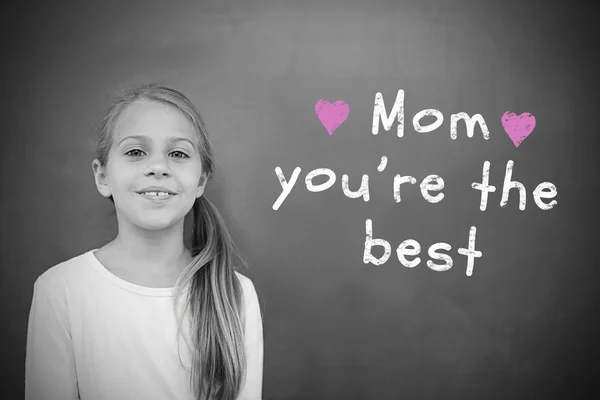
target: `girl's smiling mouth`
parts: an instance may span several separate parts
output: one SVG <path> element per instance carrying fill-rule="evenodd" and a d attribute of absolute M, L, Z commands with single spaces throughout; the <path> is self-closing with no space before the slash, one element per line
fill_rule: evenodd
<path fill-rule="evenodd" d="M 151 201 L 156 202 L 163 202 L 168 200 L 175 196 L 177 194 L 172 194 L 165 192 L 138 192 L 137 194 Z"/>

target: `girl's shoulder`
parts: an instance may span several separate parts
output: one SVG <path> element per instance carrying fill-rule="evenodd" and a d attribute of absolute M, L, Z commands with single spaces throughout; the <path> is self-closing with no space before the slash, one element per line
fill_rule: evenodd
<path fill-rule="evenodd" d="M 247 299 L 252 299 L 256 297 L 257 297 L 257 293 L 253 280 L 252 280 L 244 275 L 237 271 L 235 271 L 237 277 L 242 287 L 244 296 Z"/>
<path fill-rule="evenodd" d="M 85 271 L 84 267 L 88 265 L 89 250 L 85 252 L 55 264 L 50 267 L 37 278 L 38 281 L 48 284 L 56 284 L 60 282 L 64 282 L 66 280 L 78 279 L 83 271 Z"/>
<path fill-rule="evenodd" d="M 64 299 L 67 294 L 72 292 L 85 283 L 90 274 L 91 270 L 88 259 L 88 251 L 57 263 L 47 269 L 37 277 L 34 283 L 34 289 L 40 296 L 44 296 L 50 299 L 55 298 Z"/>
<path fill-rule="evenodd" d="M 251 279 L 249 278 L 237 271 L 235 271 L 235 273 L 243 289 L 245 295 L 248 296 L 253 290 L 254 292 L 254 285 Z"/>
<path fill-rule="evenodd" d="M 248 285 L 246 284 L 251 283 L 253 282 L 249 278 L 237 271 L 235 271 L 235 273 L 238 279 L 242 285 Z"/>

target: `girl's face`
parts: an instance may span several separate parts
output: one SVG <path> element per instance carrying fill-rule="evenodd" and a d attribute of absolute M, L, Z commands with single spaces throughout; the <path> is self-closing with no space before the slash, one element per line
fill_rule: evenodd
<path fill-rule="evenodd" d="M 195 146 L 196 134 L 192 124 L 181 112 L 167 105 L 151 101 L 139 101 L 128 106 L 117 119 L 113 133 L 113 143 L 105 169 L 101 169 L 98 161 L 94 159 L 94 168 L 98 190 L 106 197 L 113 196 L 118 218 L 123 218 L 140 227 L 149 230 L 160 230 L 173 225 L 183 220 L 192 207 L 195 200 L 202 195 L 207 179 L 203 173 L 199 151 Z M 176 194 L 163 198 L 149 197 L 140 193 L 143 189 L 152 186 L 162 187 Z"/>

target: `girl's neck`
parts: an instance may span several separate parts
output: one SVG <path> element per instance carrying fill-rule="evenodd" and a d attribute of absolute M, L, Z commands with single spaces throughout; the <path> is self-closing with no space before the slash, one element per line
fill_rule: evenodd
<path fill-rule="evenodd" d="M 114 240 L 106 245 L 108 251 L 118 257 L 128 269 L 141 271 L 146 273 L 157 274 L 164 273 L 168 275 L 181 270 L 192 258 L 190 253 L 185 247 L 182 240 L 170 243 L 168 241 L 159 245 L 136 240 L 128 240 L 120 234 Z"/>

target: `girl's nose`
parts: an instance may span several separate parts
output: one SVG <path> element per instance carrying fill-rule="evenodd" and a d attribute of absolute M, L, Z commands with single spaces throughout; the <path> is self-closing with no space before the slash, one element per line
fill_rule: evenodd
<path fill-rule="evenodd" d="M 162 175 L 166 174 L 170 174 L 170 169 L 168 161 L 166 157 L 162 156 L 155 156 L 149 160 L 149 164 L 147 168 L 146 174 L 160 174 Z"/>

